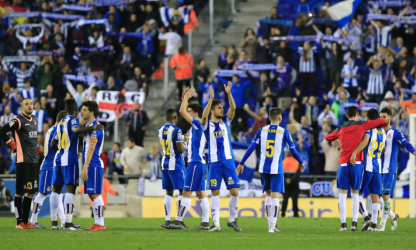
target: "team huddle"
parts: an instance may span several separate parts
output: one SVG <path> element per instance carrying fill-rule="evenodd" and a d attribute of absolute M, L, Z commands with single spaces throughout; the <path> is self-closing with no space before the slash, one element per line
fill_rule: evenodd
<path fill-rule="evenodd" d="M 104 141 L 103 126 L 97 122 L 95 118 L 98 114 L 98 106 L 96 102 L 88 101 L 82 103 L 81 114 L 81 119 L 77 119 L 78 109 L 74 99 L 66 99 L 65 104 L 65 110 L 58 113 L 55 125 L 46 132 L 44 140 L 44 158 L 39 171 L 37 148 L 38 141 L 36 116 L 32 115 L 33 105 L 31 99 L 27 98 L 22 101 L 22 113 L 0 129 L 0 136 L 16 153 L 16 190 L 15 205 L 17 222 L 16 229 L 27 229 L 46 228 L 37 222 L 37 218 L 44 201 L 48 194 L 51 194 L 50 201 L 52 225 L 51 230 L 57 230 L 61 228 L 65 230 L 80 230 L 80 226 L 73 223 L 72 219 L 75 209 L 75 193 L 79 182 L 78 149 L 79 137 L 83 136 L 82 162 L 83 164 L 82 177 L 85 187 L 85 192 L 93 201 L 93 207 L 95 223 L 86 230 L 97 231 L 106 231 L 103 215 L 104 203 L 101 195 L 104 165 L 100 158 Z M 31 203 L 36 192 L 38 192 L 33 204 L 31 220 L 29 216 Z M 62 201 L 62 190 L 65 185 L 66 191 L 64 203 Z M 8 137 L 7 132 L 12 132 L 13 140 Z M 59 226 L 57 218 L 59 215 L 61 226 Z"/>

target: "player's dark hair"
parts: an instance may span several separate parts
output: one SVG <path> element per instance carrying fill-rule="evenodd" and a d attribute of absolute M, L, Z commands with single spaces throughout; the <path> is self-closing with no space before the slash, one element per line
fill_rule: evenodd
<path fill-rule="evenodd" d="M 392 116 L 392 112 L 391 109 L 387 108 L 382 108 L 384 109 L 381 109 L 380 113 L 386 113 L 390 118 Z"/>
<path fill-rule="evenodd" d="M 68 113 L 68 114 L 72 115 L 76 114 L 77 110 L 77 105 L 75 99 L 70 98 L 70 99 L 65 100 L 65 109 Z"/>
<path fill-rule="evenodd" d="M 355 106 L 351 106 L 347 108 L 346 113 L 347 118 L 354 118 L 357 114 L 359 111 L 357 107 Z"/>
<path fill-rule="evenodd" d="M 370 120 L 375 120 L 379 118 L 379 115 L 377 110 L 373 108 L 369 110 L 368 110 L 367 114 L 367 118 Z"/>
<path fill-rule="evenodd" d="M 282 110 L 280 108 L 276 107 L 275 107 L 271 109 L 270 108 L 269 115 L 270 119 L 274 121 L 278 120 L 278 117 L 282 114 Z"/>
<path fill-rule="evenodd" d="M 212 101 L 211 110 L 215 110 L 215 107 L 220 104 L 221 104 L 221 101 L 219 100 L 214 100 Z"/>
<path fill-rule="evenodd" d="M 57 121 L 61 121 L 66 115 L 67 117 L 68 112 L 67 114 L 67 111 L 63 110 L 61 111 L 57 114 L 57 118 L 56 119 Z"/>
<path fill-rule="evenodd" d="M 196 103 L 192 103 L 188 105 L 188 108 L 192 109 L 192 111 L 198 113 L 198 117 L 202 118 L 200 117 L 202 117 L 203 109 L 201 105 Z"/>
<path fill-rule="evenodd" d="M 176 114 L 177 114 L 175 109 L 168 109 L 165 114 L 166 116 L 166 121 L 171 121 Z"/>
<path fill-rule="evenodd" d="M 98 115 L 98 109 L 99 111 L 98 104 L 94 101 L 86 101 L 82 103 L 82 107 L 83 106 L 87 107 L 90 112 L 94 112 L 94 117 L 97 117 Z"/>

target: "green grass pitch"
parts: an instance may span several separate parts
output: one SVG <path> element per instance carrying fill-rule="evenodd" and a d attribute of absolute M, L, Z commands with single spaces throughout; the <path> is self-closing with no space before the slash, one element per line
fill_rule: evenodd
<path fill-rule="evenodd" d="M 416 249 L 416 219 L 399 219 L 398 229 L 394 232 L 390 231 L 390 224 L 388 220 L 385 232 L 338 232 L 340 226 L 339 219 L 278 218 L 278 226 L 281 232 L 271 234 L 267 232 L 267 221 L 263 218 L 239 218 L 239 225 L 243 228 L 243 232 L 236 232 L 231 228 L 227 228 L 226 219 L 221 219 L 222 231 L 209 233 L 201 231 L 181 230 L 167 230 L 160 227 L 164 219 L 143 219 L 137 218 L 105 219 L 107 231 L 103 232 L 73 231 L 53 231 L 49 229 L 23 230 L 14 229 L 15 223 L 15 218 L 0 218 L 0 250 L 16 249 L 45 250 L 49 249 L 58 250 L 69 249 L 73 250 L 94 249 L 139 249 L 193 250 L 206 249 L 212 250 L 231 249 L 249 249 L 253 250 L 262 249 L 322 249 L 326 250 L 339 249 L 387 249 L 391 250 L 400 249 Z M 92 225 L 94 219 L 82 219 L 74 218 L 74 223 L 79 223 L 84 228 Z M 185 218 L 184 222 L 191 227 L 199 225 L 201 219 Z M 50 227 L 50 219 L 44 217 L 38 221 L 45 226 Z M 359 228 L 362 224 L 362 219 L 360 219 Z M 352 219 L 348 219 L 349 224 Z"/>

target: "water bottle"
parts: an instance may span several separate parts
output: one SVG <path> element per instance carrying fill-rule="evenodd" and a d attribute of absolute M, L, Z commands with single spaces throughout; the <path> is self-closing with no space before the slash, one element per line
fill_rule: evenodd
<path fill-rule="evenodd" d="M 144 196 L 145 186 L 145 178 L 142 174 L 138 180 L 138 196 Z"/>

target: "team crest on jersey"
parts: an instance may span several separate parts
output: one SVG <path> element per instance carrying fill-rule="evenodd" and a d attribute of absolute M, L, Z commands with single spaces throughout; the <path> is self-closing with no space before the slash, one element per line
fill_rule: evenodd
<path fill-rule="evenodd" d="M 15 120 L 11 120 L 9 123 L 9 126 L 12 127 L 15 123 L 16 121 Z"/>
<path fill-rule="evenodd" d="M 23 189 L 26 190 L 27 188 L 26 184 L 25 186 L 24 184 Z"/>
<path fill-rule="evenodd" d="M 219 123 L 222 124 L 223 124 L 223 121 L 221 119 Z"/>
<path fill-rule="evenodd" d="M 37 180 L 35 180 L 34 183 L 34 188 L 38 188 Z"/>
<path fill-rule="evenodd" d="M 391 138 L 392 137 L 391 134 L 388 134 L 387 138 Z"/>
<path fill-rule="evenodd" d="M 72 126 L 73 125 L 77 124 L 76 118 L 75 120 L 74 118 L 71 122 Z"/>
<path fill-rule="evenodd" d="M 232 177 L 229 177 L 228 180 L 228 185 L 233 185 L 235 183 Z"/>

